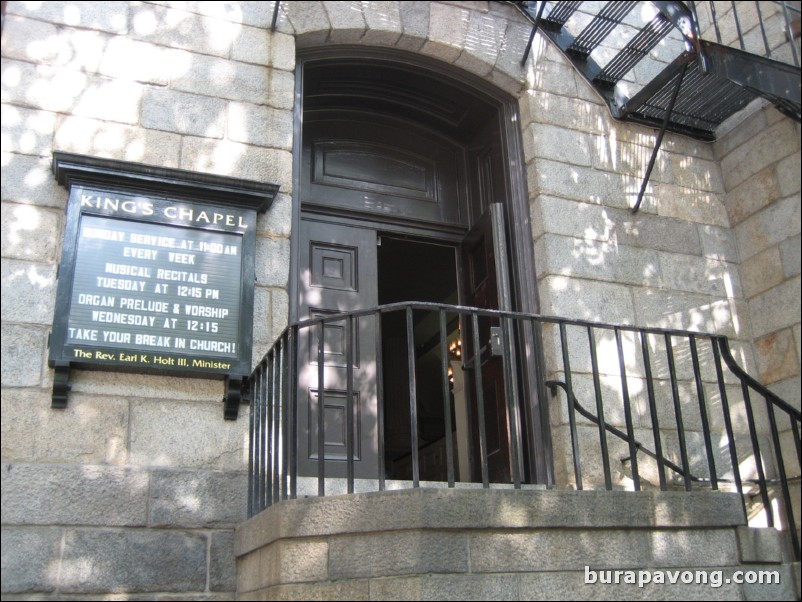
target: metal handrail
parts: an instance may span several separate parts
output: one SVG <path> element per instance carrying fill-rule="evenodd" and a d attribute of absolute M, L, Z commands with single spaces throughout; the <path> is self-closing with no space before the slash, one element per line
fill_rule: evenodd
<path fill-rule="evenodd" d="M 782 8 L 783 18 L 783 25 L 785 32 L 786 40 L 790 45 L 794 65 L 800 68 L 800 58 L 794 41 L 795 37 L 790 13 L 800 13 L 800 8 L 782 0 L 772 0 L 772 4 L 778 5 Z M 769 41 L 760 0 L 755 0 L 754 5 L 755 13 L 757 17 L 764 49 L 762 56 L 772 59 L 772 50 Z M 735 24 L 738 44 L 741 50 L 748 50 L 753 53 L 755 49 L 747 49 L 745 37 L 741 24 L 741 19 L 739 15 L 739 3 L 731 2 L 732 10 L 727 14 L 731 14 Z M 711 22 L 715 35 L 716 43 L 723 44 L 718 15 L 716 9 L 715 2 L 709 0 L 708 5 L 710 10 Z M 693 16 L 694 37 L 702 40 L 702 34 L 697 15 L 696 3 L 692 0 L 687 3 Z M 694 43 L 694 47 L 699 49 L 698 43 Z M 686 39 L 690 39 L 687 35 Z"/>
<path fill-rule="evenodd" d="M 688 491 L 692 482 L 710 484 L 714 490 L 718 488 L 717 482 L 734 483 L 743 500 L 745 482 L 758 487 L 768 526 L 774 526 L 775 518 L 769 494 L 769 487 L 780 487 L 783 504 L 783 518 L 787 525 L 792 547 L 797 561 L 802 556 L 790 488 L 790 483 L 799 483 L 802 479 L 801 473 L 789 476 L 786 471 L 775 410 L 780 410 L 787 415 L 796 453 L 797 464 L 802 469 L 802 447 L 800 443 L 800 428 L 802 424 L 802 413 L 782 399 L 743 370 L 732 355 L 728 339 L 722 336 L 711 336 L 724 413 L 734 475 L 732 479 L 717 477 L 708 479 L 694 475 L 689 469 L 688 461 L 683 453 L 683 467 L 672 462 L 661 453 L 650 450 L 633 436 L 631 428 L 625 433 L 583 407 L 566 382 L 551 379 L 544 384 L 554 390 L 561 387 L 567 395 L 569 411 L 578 413 L 599 427 L 600 432 L 609 432 L 630 445 L 630 456 L 620 461 L 630 460 L 637 467 L 635 455 L 639 451 L 656 460 L 661 469 L 660 474 L 661 489 L 666 489 L 663 467 L 684 478 Z M 740 475 L 726 393 L 723 386 L 720 358 L 724 361 L 731 373 L 739 379 L 746 407 L 749 432 L 758 479 L 742 479 Z M 763 467 L 759 438 L 756 431 L 754 411 L 748 390 L 753 390 L 765 399 L 779 478 L 768 478 Z M 578 451 L 578 437 L 575 421 L 571 420 L 570 426 L 574 467 L 578 485 L 581 489 L 581 463 Z M 604 463 L 607 489 L 611 489 L 609 470 L 609 458 L 605 452 Z M 716 473 L 711 461 L 711 476 Z M 655 442 L 659 444 L 659 437 L 655 434 Z"/>
<path fill-rule="evenodd" d="M 717 339 L 718 345 L 713 348 L 720 349 L 722 356 L 730 371 L 738 377 L 741 383 L 743 396 L 747 408 L 752 445 L 759 460 L 760 450 L 755 430 L 749 389 L 753 390 L 765 399 L 777 467 L 780 478 L 784 505 L 786 509 L 785 516 L 788 523 L 793 548 L 798 562 L 802 557 L 799 536 L 797 532 L 792 501 L 788 481 L 775 412 L 775 407 L 788 414 L 798 464 L 802 467 L 802 446 L 800 442 L 800 424 L 802 424 L 802 413 L 791 406 L 745 372 L 737 363 L 731 353 L 727 339 L 723 337 Z M 767 481 L 764 475 L 760 474 L 760 487 L 763 504 L 770 503 L 767 488 Z M 773 526 L 773 518 L 767 509 L 768 525 Z"/>
<path fill-rule="evenodd" d="M 657 454 L 636 438 L 634 444 L 638 452 L 643 453 L 653 459 L 662 461 L 666 467 L 679 476 L 688 477 L 691 481 L 702 484 L 711 483 L 711 479 L 694 475 L 693 473 L 686 474 L 682 468 L 664 456 Z M 601 423 L 600 418 L 584 407 L 574 395 L 573 402 L 575 411 L 596 425 L 603 424 L 606 431 L 614 435 L 623 441 L 629 441 L 625 432 L 606 422 Z M 550 388 L 556 397 L 556 389 L 560 388 L 565 391 L 567 387 L 565 382 L 556 380 L 545 381 L 546 386 Z M 766 479 L 767 484 L 775 486 L 781 485 L 783 479 Z M 795 475 L 786 478 L 790 482 L 802 481 L 802 475 Z M 749 483 L 753 485 L 759 485 L 760 481 L 756 479 L 742 479 L 742 483 Z M 718 477 L 718 482 L 736 483 L 734 479 Z M 619 461 L 624 462 L 630 461 L 630 457 L 622 457 Z"/>
<path fill-rule="evenodd" d="M 307 378 L 319 379 L 308 386 L 318 390 L 316 408 L 307 409 L 309 421 L 317 420 L 317 434 L 306 424 L 306 437 L 317 436 L 317 459 L 303 461 L 315 465 L 315 474 L 303 473 L 317 482 L 317 495 L 324 496 L 337 464 L 351 494 L 355 489 L 355 421 L 353 408 L 355 335 L 361 320 L 371 319 L 375 327 L 376 428 L 379 459 L 374 487 L 385 490 L 382 339 L 381 316 L 397 312 L 406 323 L 399 335 L 406 338 L 409 388 L 411 487 L 419 487 L 423 480 L 418 452 L 428 442 L 417 439 L 419 419 L 417 411 L 415 316 L 424 311 L 438 318 L 437 334 L 425 336 L 427 349 L 440 354 L 441 393 L 426 389 L 431 399 L 442 393 L 447 475 L 445 469 L 435 478 L 455 487 L 454 433 L 450 422 L 453 399 L 448 381 L 447 339 L 458 335 L 463 342 L 462 369 L 471 374 L 465 381 L 474 394 L 467 399 L 475 415 L 473 474 L 487 489 L 496 478 L 488 469 L 488 436 L 483 395 L 483 371 L 471 356 L 484 349 L 499 357 L 505 403 L 503 416 L 510 437 L 507 482 L 518 488 L 538 481 L 550 487 L 572 486 L 583 490 L 583 468 L 592 456 L 581 457 L 581 446 L 591 445 L 593 437 L 579 437 L 575 413 L 597 426 L 605 489 L 613 489 L 607 441 L 608 433 L 628 443 L 632 489 L 641 490 L 641 468 L 638 462 L 638 451 L 655 461 L 661 489 L 667 490 L 666 470 L 682 477 L 686 491 L 702 484 L 718 490 L 720 482 L 734 482 L 737 491 L 744 495 L 744 484 L 756 485 L 770 526 L 780 517 L 789 526 L 796 555 L 800 555 L 789 488 L 802 464 L 800 456 L 800 413 L 743 371 L 732 356 L 726 337 L 679 329 L 617 325 L 595 321 L 425 302 L 403 302 L 300 320 L 286 328 L 250 376 L 249 515 L 254 514 L 279 501 L 299 496 L 299 377 L 303 363 L 318 361 L 316 368 L 303 371 Z M 522 431 L 529 445 L 535 437 L 570 443 L 574 478 L 565 474 L 555 477 L 553 467 L 545 477 L 526 470 L 526 457 L 517 438 Z M 538 434 L 524 417 L 533 415 L 533 394 L 545 401 L 549 385 L 566 390 L 569 437 L 559 438 L 559 423 Z M 343 390 L 346 399 L 343 416 L 346 446 L 342 461 L 326 457 L 324 407 L 330 386 Z M 653 452 L 635 436 L 633 393 L 629 378 L 641 379 L 654 440 Z M 516 383 L 522 367 L 515 365 L 514 356 L 545 357 L 544 344 L 554 346 L 548 371 L 538 359 L 533 381 L 537 390 L 523 395 Z M 333 324 L 344 336 L 338 382 L 326 382 L 326 332 Z M 733 383 L 740 383 L 747 430 L 737 432 L 730 407 Z M 593 381 L 596 414 L 582 407 L 573 391 L 580 378 Z M 715 434 L 728 442 L 729 459 L 716 458 L 711 422 L 716 412 L 723 412 L 724 428 L 716 427 Z M 751 402 L 752 394 L 764 397 L 771 447 L 758 434 L 758 407 Z M 617 429 L 603 415 L 610 404 L 622 404 L 626 428 Z M 666 428 L 673 434 L 681 461 L 673 462 L 665 456 Z M 655 386 L 658 382 L 671 392 L 660 418 Z M 781 515 L 775 516 L 769 488 L 779 485 L 782 491 Z M 479 340 L 480 323 L 496 327 L 494 344 Z M 605 394 L 601 388 L 602 373 L 621 380 Z M 745 453 L 758 478 L 740 477 Z M 517 350 L 522 341 L 534 341 L 535 349 Z M 777 467 L 776 478 L 766 474 L 765 463 Z M 749 445 L 735 435 L 748 430 Z M 452 316 L 460 317 L 461 329 L 457 333 Z M 715 388 L 718 409 L 708 399 Z M 686 427 L 688 418 L 698 419 L 698 426 Z M 606 359 L 614 374 L 599 366 Z M 793 439 L 793 446 L 780 444 L 782 439 Z M 787 418 L 780 431 L 777 416 Z M 309 347 L 316 336 L 318 349 Z M 690 469 L 698 457 L 698 468 Z"/>
<path fill-rule="evenodd" d="M 664 456 L 659 455 L 648 448 L 636 438 L 633 442 L 636 449 L 654 459 L 662 461 L 666 467 L 679 476 L 690 478 L 692 481 L 700 483 L 709 483 L 711 479 L 707 479 L 691 474 L 686 474 L 682 468 L 674 463 Z M 574 410 L 597 426 L 602 425 L 605 430 L 614 435 L 623 441 L 630 442 L 627 434 L 607 422 L 601 421 L 598 416 L 586 409 L 574 394 L 573 399 L 573 404 Z M 561 388 L 567 393 L 567 386 L 565 382 L 556 380 L 550 380 L 545 382 L 546 386 L 552 389 L 554 395 L 556 396 L 556 389 Z M 621 462 L 625 462 L 631 458 L 621 458 Z M 725 479 L 718 479 L 722 481 Z"/>

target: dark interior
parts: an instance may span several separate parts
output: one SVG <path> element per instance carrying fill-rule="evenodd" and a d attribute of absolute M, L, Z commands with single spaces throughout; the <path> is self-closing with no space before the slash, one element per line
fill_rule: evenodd
<path fill-rule="evenodd" d="M 457 300 L 456 261 L 456 248 L 452 246 L 437 244 L 387 236 L 381 236 L 378 251 L 379 302 L 381 305 L 411 300 L 440 303 L 451 303 Z"/>
<path fill-rule="evenodd" d="M 382 305 L 410 300 L 454 304 L 458 301 L 456 247 L 383 236 L 378 251 L 379 301 Z M 385 416 L 385 467 L 388 478 L 409 479 L 411 475 L 410 453 L 411 445 L 406 321 L 404 311 L 385 313 L 382 319 Z M 416 350 L 416 382 L 419 450 L 434 446 L 442 447 L 445 434 L 445 412 L 442 395 L 442 378 L 439 339 L 439 317 L 437 312 L 415 311 L 413 315 L 414 323 L 414 343 Z M 421 480 L 445 480 L 444 465 L 432 461 L 421 464 Z M 457 328 L 452 318 L 448 334 L 454 336 Z"/>

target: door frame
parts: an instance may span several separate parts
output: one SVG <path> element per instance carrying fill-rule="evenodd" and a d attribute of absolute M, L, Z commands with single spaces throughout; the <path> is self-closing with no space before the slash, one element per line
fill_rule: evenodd
<path fill-rule="evenodd" d="M 535 259 L 520 119 L 517 100 L 491 83 L 473 74 L 425 56 L 395 49 L 344 45 L 299 50 L 296 57 L 294 100 L 291 237 L 290 270 L 288 277 L 289 301 L 289 324 L 296 323 L 299 318 L 299 288 L 300 234 L 302 211 L 300 194 L 303 151 L 304 75 L 307 62 L 324 59 L 385 59 L 437 73 L 459 84 L 466 91 L 490 100 L 495 105 L 500 123 L 502 161 L 508 168 L 506 172 L 509 198 L 504 199 L 509 253 L 513 311 L 538 315 L 540 311 L 539 293 L 536 278 Z M 538 369 L 543 366 L 542 344 L 527 328 L 518 333 L 520 349 L 519 362 L 522 394 L 534 403 L 523 403 L 525 428 L 530 433 L 524 450 L 528 468 L 527 480 L 548 485 L 554 484 L 548 404 L 545 388 L 537 378 Z M 421 223 L 421 228 L 413 227 L 416 233 L 428 232 L 454 242 L 460 235 L 453 226 L 433 227 Z M 365 223 L 375 223 L 378 230 L 404 231 L 405 227 L 400 223 L 391 228 L 378 216 L 366 216 Z M 353 223 L 352 218 L 332 213 L 325 219 Z"/>

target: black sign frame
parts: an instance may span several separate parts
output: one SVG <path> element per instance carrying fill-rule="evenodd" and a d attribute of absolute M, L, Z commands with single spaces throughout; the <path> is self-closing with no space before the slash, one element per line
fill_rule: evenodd
<path fill-rule="evenodd" d="M 251 371 L 255 272 L 256 212 L 268 209 L 279 187 L 226 177 L 55 152 L 53 166 L 57 179 L 69 189 L 66 220 L 48 362 L 56 370 L 52 407 L 66 407 L 71 367 L 226 379 L 225 418 L 235 419 Z M 154 320 L 172 321 L 177 336 L 170 338 L 169 333 L 154 326 Z M 114 264 L 122 247 L 126 253 L 139 249 L 140 257 Z M 216 291 L 218 295 L 225 285 L 220 302 L 190 296 Z M 199 255 L 206 272 L 174 262 L 194 262 Z M 141 289 L 125 291 L 113 290 L 136 282 Z M 105 272 L 116 267 L 124 271 L 120 277 Z M 196 338 L 184 338 L 193 322 Z M 189 311 L 200 312 L 201 320 L 190 320 Z M 93 331 L 87 320 L 102 321 Z M 129 277 L 131 273 L 147 274 L 140 279 Z M 132 310 L 126 314 L 120 310 L 124 303 Z M 102 286 L 115 287 L 104 296 Z M 99 306 L 87 311 L 86 304 Z M 218 334 L 210 334 L 212 324 Z M 104 321 L 118 323 L 107 327 Z M 210 315 L 218 320 L 203 320 Z"/>

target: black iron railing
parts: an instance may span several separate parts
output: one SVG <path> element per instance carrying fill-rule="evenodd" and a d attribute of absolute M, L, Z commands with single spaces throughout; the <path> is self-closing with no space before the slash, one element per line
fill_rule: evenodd
<path fill-rule="evenodd" d="M 793 63 L 796 67 L 800 66 L 799 52 L 794 41 L 800 37 L 800 8 L 797 3 L 775 0 L 768 2 L 758 0 L 751 2 L 688 2 L 689 6 L 694 16 L 694 27 L 699 37 L 714 38 L 716 43 L 732 46 L 769 58 Z M 790 44 L 790 58 L 777 53 L 786 43 Z M 733 27 L 735 35 L 725 39 L 722 31 Z M 700 24 L 699 12 L 704 12 L 705 17 Z M 753 43 L 748 37 L 757 38 L 757 32 L 761 35 Z M 776 37 L 779 31 L 782 38 Z"/>
<path fill-rule="evenodd" d="M 661 128 L 655 154 L 664 131 L 674 131 L 704 140 L 715 140 L 719 126 L 758 97 L 763 97 L 795 121 L 801 121 L 799 77 L 799 7 L 787 2 L 689 2 L 655 0 L 650 3 L 620 2 L 598 3 L 568 2 L 514 2 L 532 24 L 529 41 L 523 53 L 522 64 L 527 60 L 536 32 L 540 31 L 562 50 L 578 71 L 605 100 L 615 118 Z M 629 37 L 632 26 L 640 31 Z M 605 35 L 617 29 L 620 36 Z M 650 73 L 649 81 L 642 81 L 645 73 Z"/>
<path fill-rule="evenodd" d="M 704 52 L 698 41 L 705 39 L 772 59 L 791 63 L 800 67 L 799 52 L 794 41 L 800 37 L 800 8 L 797 3 L 775 0 L 768 2 L 764 0 L 729 2 L 690 2 L 650 2 L 666 17 L 655 24 L 655 39 L 640 46 L 641 55 L 646 54 L 666 34 L 662 24 L 672 24 L 703 60 Z M 542 26 L 547 28 L 562 27 L 576 10 L 580 10 L 581 2 L 512 2 L 521 6 L 536 25 L 525 51 L 523 63 L 528 55 L 536 29 Z M 615 26 L 620 24 L 636 2 L 609 2 L 601 10 L 615 13 L 617 17 L 604 16 L 603 22 L 608 28 L 605 33 L 601 25 L 589 27 L 583 35 L 597 35 L 601 41 Z M 784 44 L 790 44 L 789 56 L 783 54 Z M 574 51 L 583 45 L 576 41 L 570 46 Z M 546 5 L 551 5 L 551 9 L 545 13 Z M 628 68 L 620 72 L 621 77 L 627 72 Z M 621 78 L 612 78 L 613 83 Z"/>
<path fill-rule="evenodd" d="M 800 413 L 745 373 L 737 363 L 725 337 L 681 330 L 636 327 L 438 304 L 409 302 L 309 319 L 287 327 L 251 375 L 249 516 L 277 502 L 305 495 L 330 495 L 338 481 L 342 493 L 418 486 L 431 480 L 452 488 L 468 481 L 484 487 L 536 485 L 582 489 L 704 489 L 737 491 L 742 497 L 746 514 L 764 513 L 766 525 L 788 529 L 797 558 L 800 554 L 794 500 L 800 486 Z M 407 403 L 408 437 L 403 457 L 392 455 L 385 423 L 389 404 Z M 337 457 L 327 457 L 327 398 L 332 390 L 341 391 L 343 424 L 336 426 L 345 445 Z M 361 411 L 353 405 L 367 403 L 372 409 L 375 473 L 364 475 L 365 449 L 358 451 Z M 383 361 L 390 324 L 402 341 L 404 361 L 390 363 Z M 388 398 L 384 381 L 396 370 L 405 370 L 403 392 Z M 440 408 L 435 437 L 424 428 L 423 398 L 431 415 L 432 398 Z M 537 474 L 531 450 L 549 455 L 549 470 Z M 448 370 L 456 366 L 464 378 L 465 394 L 456 392 Z M 460 431 L 455 422 L 456 406 L 462 404 L 470 426 Z M 550 420 L 537 421 L 536 399 L 549 404 Z M 440 460 L 433 472 L 428 452 L 435 447 Z M 340 357 L 337 374 L 327 368 L 336 352 Z M 370 395 L 364 392 L 365 373 L 371 378 Z M 529 357 L 534 367 L 528 370 L 519 359 Z M 499 461 L 499 438 L 507 448 Z M 452 349 L 463 349 L 457 362 Z"/>

